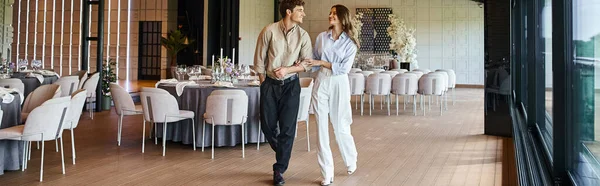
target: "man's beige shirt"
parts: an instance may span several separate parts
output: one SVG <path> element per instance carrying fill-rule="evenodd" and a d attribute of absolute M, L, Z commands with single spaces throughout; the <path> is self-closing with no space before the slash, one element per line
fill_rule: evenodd
<path fill-rule="evenodd" d="M 292 66 L 297 62 L 299 62 L 304 59 L 312 59 L 312 49 L 310 37 L 306 31 L 296 24 L 286 35 L 285 27 L 282 19 L 280 22 L 273 23 L 265 27 L 258 36 L 254 59 L 254 67 L 256 72 L 260 74 L 264 74 L 273 79 L 286 79 L 294 75 L 295 73 L 288 74 L 283 78 L 277 78 L 273 71 L 279 67 L 285 67 Z M 310 67 L 304 66 L 305 70 L 306 71 L 310 70 Z"/>

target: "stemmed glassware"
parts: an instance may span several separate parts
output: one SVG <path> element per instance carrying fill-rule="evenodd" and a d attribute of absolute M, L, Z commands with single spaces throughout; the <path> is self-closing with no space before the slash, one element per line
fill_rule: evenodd
<path fill-rule="evenodd" d="M 187 70 L 185 66 L 178 66 L 176 72 L 177 76 L 177 80 L 180 81 L 184 80 L 185 79 L 185 75 L 187 71 Z"/>
<path fill-rule="evenodd" d="M 32 64 L 31 65 L 34 70 L 41 70 L 42 64 L 41 60 L 32 60 Z"/>
<path fill-rule="evenodd" d="M 18 65 L 18 67 L 19 71 L 23 71 L 27 70 L 27 67 L 28 63 L 27 59 L 20 59 Z"/>

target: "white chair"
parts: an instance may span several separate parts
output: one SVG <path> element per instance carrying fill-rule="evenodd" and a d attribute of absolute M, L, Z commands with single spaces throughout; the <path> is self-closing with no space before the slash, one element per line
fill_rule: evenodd
<path fill-rule="evenodd" d="M 360 71 L 356 73 L 358 73 L 363 74 L 365 78 L 366 81 L 366 77 L 370 76 L 370 75 L 375 73 L 372 71 Z"/>
<path fill-rule="evenodd" d="M 393 78 L 401 72 L 395 71 L 383 71 L 385 72 L 380 72 L 384 74 L 389 74 L 391 78 Z"/>
<path fill-rule="evenodd" d="M 375 73 L 380 73 L 386 71 L 383 69 L 369 69 L 369 71 L 371 71 Z"/>
<path fill-rule="evenodd" d="M 246 131 L 244 126 L 247 120 L 248 106 L 248 97 L 243 90 L 225 90 L 233 93 L 221 94 L 212 94 L 208 96 L 206 104 L 206 112 L 203 116 L 202 137 L 202 151 L 204 151 L 204 129 L 206 123 L 212 124 L 212 146 L 212 152 L 211 159 L 214 159 L 214 139 L 215 135 L 214 133 L 216 125 L 241 125 L 242 141 L 242 158 L 245 158 L 245 135 Z"/>
<path fill-rule="evenodd" d="M 87 90 L 87 102 L 89 114 L 91 119 L 93 119 L 93 112 L 94 114 L 93 108 L 91 105 L 92 102 L 95 102 L 96 96 L 96 90 L 98 85 L 99 79 L 99 73 L 95 72 L 97 73 L 92 74 L 89 79 L 86 80 L 82 88 L 86 90 Z"/>
<path fill-rule="evenodd" d="M 118 116 L 119 114 L 118 127 L 118 134 L 117 138 L 118 146 L 120 146 L 122 133 L 123 116 L 127 116 L 138 115 L 143 114 L 143 110 L 136 107 L 132 98 L 127 91 L 125 91 L 122 87 L 115 83 L 110 83 L 109 86 L 110 91 L 115 107 L 115 111 Z"/>
<path fill-rule="evenodd" d="M 371 111 L 374 107 L 374 99 L 373 99 L 375 95 L 384 96 L 387 103 L 388 115 L 390 115 L 390 96 L 391 82 L 391 78 L 388 74 L 384 74 L 378 73 L 379 74 L 374 74 L 370 75 L 367 79 L 366 88 L 366 93 L 370 95 L 369 100 L 370 107 L 369 109 L 370 113 L 369 113 L 371 116 Z M 384 101 L 382 98 L 382 102 Z"/>
<path fill-rule="evenodd" d="M 0 79 L 0 87 L 9 88 L 14 88 L 18 90 L 22 94 L 24 94 L 24 85 L 22 81 L 20 79 L 16 78 L 10 78 L 6 79 Z M 25 94 L 24 96 L 26 96 Z"/>
<path fill-rule="evenodd" d="M 425 74 L 421 71 L 410 71 L 405 73 L 409 73 L 416 74 L 418 79 L 419 79 Z"/>
<path fill-rule="evenodd" d="M 60 97 L 70 96 L 74 91 L 78 89 L 79 81 L 79 77 L 77 76 L 64 76 L 60 78 L 55 82 L 52 84 L 55 84 L 60 85 L 61 89 L 61 93 Z"/>
<path fill-rule="evenodd" d="M 70 130 L 71 134 L 72 150 L 72 163 L 75 164 L 76 155 L 75 148 L 74 130 L 78 125 L 79 120 L 82 113 L 83 106 L 85 105 L 86 98 L 87 92 L 83 89 L 79 89 L 74 92 L 71 96 L 71 100 L 68 113 L 66 116 L 62 126 L 63 126 L 63 130 Z M 61 142 L 62 144 L 62 139 Z"/>
<path fill-rule="evenodd" d="M 421 107 L 423 110 L 423 115 L 425 115 L 424 97 L 428 95 L 429 95 L 429 109 L 431 106 L 431 96 L 442 96 L 444 91 L 444 86 L 445 80 L 441 74 L 437 74 L 434 73 L 430 74 L 423 75 L 419 81 L 419 86 L 418 93 L 422 95 L 421 98 Z M 443 111 L 443 104 L 440 104 L 440 115 L 442 115 Z"/>
<path fill-rule="evenodd" d="M 349 79 L 351 96 L 360 96 L 361 108 L 360 107 L 361 113 L 362 116 L 363 114 L 364 107 L 363 109 L 364 102 L 365 82 L 365 76 L 359 73 L 349 73 L 348 76 Z M 358 109 L 358 99 L 356 99 L 355 102 L 355 109 Z"/>
<path fill-rule="evenodd" d="M 78 89 L 82 89 L 85 82 L 88 78 L 88 74 L 87 71 L 84 70 L 78 71 L 70 75 L 75 75 L 79 77 L 79 80 Z"/>
<path fill-rule="evenodd" d="M 454 71 L 455 70 L 449 69 L 439 69 L 435 71 L 443 71 L 447 72 L 448 76 L 449 76 L 448 83 L 448 88 L 451 89 L 452 89 L 452 105 L 456 104 L 455 103 L 455 97 L 456 79 L 456 75 Z"/>
<path fill-rule="evenodd" d="M 352 68 L 350 71 L 350 73 L 356 73 L 362 71 L 362 69 L 358 68 Z"/>
<path fill-rule="evenodd" d="M 196 150 L 195 126 L 194 119 L 195 115 L 193 111 L 179 110 L 178 103 L 174 96 L 165 90 L 157 88 L 142 87 L 140 96 L 142 104 L 144 116 L 145 119 L 143 125 L 142 149 L 142 153 L 144 153 L 145 143 L 145 121 L 149 121 L 154 124 L 155 132 L 157 129 L 155 125 L 158 121 L 163 123 L 163 149 L 162 156 L 165 156 L 166 151 L 167 125 L 170 122 L 175 122 L 187 119 L 192 119 L 193 149 Z"/>
<path fill-rule="evenodd" d="M 428 74 L 432 71 L 428 69 L 415 69 L 412 71 L 420 71 L 424 73 L 422 74 Z"/>
<path fill-rule="evenodd" d="M 443 71 L 438 71 L 434 72 L 430 72 L 433 73 L 442 75 L 444 80 L 443 84 L 444 88 L 443 96 L 440 98 L 443 100 L 440 100 L 442 105 L 443 103 L 444 105 L 445 110 L 448 110 L 447 105 L 447 93 L 449 88 L 448 86 L 449 76 L 447 72 Z"/>
<path fill-rule="evenodd" d="M 396 71 L 400 73 L 405 73 L 409 71 L 406 69 L 393 69 L 391 70 Z"/>
<path fill-rule="evenodd" d="M 46 85 L 43 85 L 37 88 L 28 95 L 23 103 L 23 105 L 21 113 L 21 122 L 23 123 L 27 120 L 28 116 L 32 110 L 39 106 L 48 100 L 52 99 L 60 88 L 60 86 L 55 84 L 50 84 Z"/>
<path fill-rule="evenodd" d="M 231 95 L 242 94 L 242 92 L 238 91 L 222 90 L 213 90 L 210 95 Z M 257 134 L 259 140 L 257 142 L 257 150 L 261 149 L 260 148 L 260 141 L 262 132 L 261 130 L 261 126 L 259 123 L 258 127 Z M 244 91 L 243 93 L 244 95 L 246 95 Z"/>
<path fill-rule="evenodd" d="M 0 130 L 0 139 L 11 140 L 16 140 L 23 141 L 24 145 L 24 151 L 22 159 L 23 164 L 22 167 L 22 172 L 27 166 L 26 156 L 32 152 L 29 148 L 31 144 L 28 142 L 35 141 L 42 142 L 40 173 L 40 182 L 43 181 L 43 172 L 45 143 L 43 142 L 59 139 L 62 134 L 62 126 L 65 116 L 68 112 L 70 101 L 70 97 L 61 97 L 46 101 L 41 105 L 37 107 L 30 112 L 30 118 L 26 121 L 25 125 L 19 125 L 3 129 Z M 62 173 L 65 174 L 64 158 L 64 154 L 61 147 Z"/>
<path fill-rule="evenodd" d="M 301 78 L 300 81 L 301 87 L 300 100 L 296 126 L 296 132 L 295 136 L 297 137 L 298 122 L 300 122 L 304 121 L 306 124 L 306 134 L 308 151 L 310 151 L 309 124 L 309 109 L 311 101 L 311 97 L 313 88 L 313 79 L 311 78 Z"/>
<path fill-rule="evenodd" d="M 406 108 L 407 96 L 412 96 L 413 98 L 413 110 L 415 117 L 416 115 L 416 98 L 418 87 L 418 82 L 417 75 L 415 74 L 408 73 L 404 74 L 400 74 L 396 76 L 392 79 L 392 91 L 391 89 L 392 94 L 396 95 L 396 113 L 398 116 L 398 96 L 401 95 L 404 97 L 404 111 Z"/>

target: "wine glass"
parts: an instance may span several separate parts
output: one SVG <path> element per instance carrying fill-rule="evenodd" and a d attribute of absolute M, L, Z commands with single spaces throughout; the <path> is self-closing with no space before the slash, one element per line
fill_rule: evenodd
<path fill-rule="evenodd" d="M 41 70 L 42 63 L 41 60 L 32 60 L 32 64 L 31 65 L 33 69 L 37 71 L 37 70 Z"/>
<path fill-rule="evenodd" d="M 27 59 L 23 59 L 19 60 L 19 62 L 18 67 L 19 71 L 23 71 L 27 70 L 27 67 L 28 63 Z"/>

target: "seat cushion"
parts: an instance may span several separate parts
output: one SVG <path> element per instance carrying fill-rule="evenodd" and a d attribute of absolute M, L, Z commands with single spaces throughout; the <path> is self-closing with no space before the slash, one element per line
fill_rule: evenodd
<path fill-rule="evenodd" d="M 190 118 L 194 118 L 195 115 L 193 111 L 181 110 L 179 112 L 179 116 L 181 117 Z"/>
<path fill-rule="evenodd" d="M 25 125 L 18 125 L 16 126 L 10 127 L 8 128 L 0 129 L 0 139 L 11 139 L 18 140 L 21 135 L 23 134 L 24 126 Z"/>

